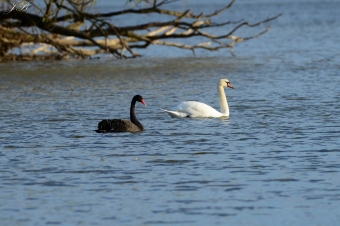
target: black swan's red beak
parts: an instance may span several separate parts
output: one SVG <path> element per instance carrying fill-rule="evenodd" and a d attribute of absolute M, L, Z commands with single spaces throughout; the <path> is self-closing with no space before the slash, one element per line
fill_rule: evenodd
<path fill-rule="evenodd" d="M 143 98 L 141 101 L 142 104 L 146 106 L 146 103 Z"/>

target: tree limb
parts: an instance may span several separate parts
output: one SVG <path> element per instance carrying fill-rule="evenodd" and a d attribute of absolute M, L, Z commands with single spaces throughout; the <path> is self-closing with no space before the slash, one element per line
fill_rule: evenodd
<path fill-rule="evenodd" d="M 7 55 L 10 50 L 17 48 L 27 48 L 31 46 L 35 46 L 31 54 L 43 53 L 52 54 L 58 53 L 63 56 L 69 55 L 81 58 L 86 58 L 101 53 L 110 53 L 117 58 L 139 57 L 140 56 L 134 49 L 146 48 L 152 45 L 160 45 L 191 50 L 195 55 L 195 49 L 203 49 L 211 51 L 228 48 L 232 55 L 235 44 L 257 38 L 269 31 L 270 26 L 254 35 L 247 37 L 233 35 L 242 27 L 254 28 L 277 19 L 282 14 L 255 23 L 251 23 L 242 19 L 233 21 L 214 21 L 215 17 L 221 14 L 232 7 L 236 0 L 232 0 L 223 7 L 209 14 L 202 13 L 198 14 L 193 13 L 188 9 L 183 12 L 164 8 L 167 5 L 178 0 L 139 0 L 150 3 L 148 7 L 137 9 L 133 8 L 107 13 L 91 13 L 87 12 L 92 2 L 91 0 L 45 0 L 45 8 L 39 8 L 33 3 L 37 13 L 31 13 L 24 11 L 14 10 L 9 13 L 0 12 L 0 58 Z M 134 14 L 153 14 L 166 15 L 167 21 L 151 21 L 129 26 L 119 26 L 111 22 L 115 16 Z M 217 29 L 222 29 L 223 33 L 218 35 L 214 34 Z M 185 44 L 184 40 L 194 38 L 189 44 Z M 48 52 L 48 48 L 53 49 Z"/>

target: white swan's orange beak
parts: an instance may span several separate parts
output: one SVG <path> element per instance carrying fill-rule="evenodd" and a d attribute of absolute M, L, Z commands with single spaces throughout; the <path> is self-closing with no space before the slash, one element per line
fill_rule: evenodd
<path fill-rule="evenodd" d="M 231 85 L 232 84 L 228 82 L 227 85 L 227 87 L 234 89 L 235 88 Z"/>
<path fill-rule="evenodd" d="M 143 98 L 141 101 L 142 104 L 146 106 L 146 103 Z"/>

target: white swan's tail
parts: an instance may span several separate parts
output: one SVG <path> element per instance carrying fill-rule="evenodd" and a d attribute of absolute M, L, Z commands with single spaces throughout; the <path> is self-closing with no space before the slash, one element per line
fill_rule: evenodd
<path fill-rule="evenodd" d="M 162 109 L 161 110 L 165 112 L 167 112 L 172 118 L 176 118 L 191 117 L 187 114 L 182 112 L 177 111 L 173 111 Z"/>

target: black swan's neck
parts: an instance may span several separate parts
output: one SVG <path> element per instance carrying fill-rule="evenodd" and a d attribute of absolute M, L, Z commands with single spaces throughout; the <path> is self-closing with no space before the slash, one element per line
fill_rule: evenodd
<path fill-rule="evenodd" d="M 135 108 L 136 100 L 132 100 L 130 110 L 130 121 L 140 128 L 142 130 L 144 130 L 144 127 L 143 126 L 138 120 L 135 113 Z"/>

